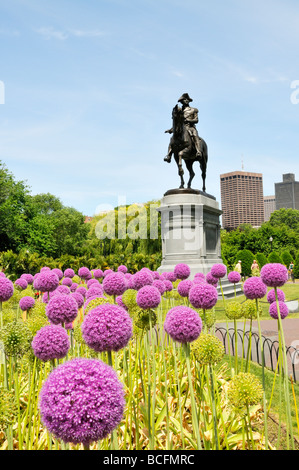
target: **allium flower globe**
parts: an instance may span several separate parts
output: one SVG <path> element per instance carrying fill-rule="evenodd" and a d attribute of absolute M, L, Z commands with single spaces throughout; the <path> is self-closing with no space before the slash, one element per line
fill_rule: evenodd
<path fill-rule="evenodd" d="M 119 272 L 123 272 L 121 273 L 126 274 L 128 272 L 128 268 L 124 265 L 120 265 L 119 267 L 118 265 L 117 271 Z"/>
<path fill-rule="evenodd" d="M 51 270 L 53 271 L 51 272 L 54 272 L 58 277 L 60 281 L 63 277 L 63 273 L 59 268 L 55 268 Z"/>
<path fill-rule="evenodd" d="M 216 304 L 218 300 L 218 291 L 214 286 L 207 283 L 202 283 L 198 284 L 194 284 L 191 288 L 189 292 L 189 300 L 192 306 L 196 308 L 207 310 L 213 308 Z"/>
<path fill-rule="evenodd" d="M 236 284 L 240 282 L 241 280 L 241 274 L 239 272 L 235 271 L 231 271 L 228 275 L 228 281 L 233 284 Z"/>
<path fill-rule="evenodd" d="M 14 286 L 12 282 L 8 278 L 4 277 L 0 277 L 0 302 L 4 302 L 9 300 L 13 295 L 14 291 Z"/>
<path fill-rule="evenodd" d="M 161 296 L 160 292 L 156 287 L 152 286 L 145 286 L 140 289 L 139 290 L 136 297 L 136 301 L 138 306 L 143 309 L 154 309 L 158 307 L 161 301 Z"/>
<path fill-rule="evenodd" d="M 73 292 L 72 294 L 71 292 L 71 297 L 73 297 L 77 303 L 78 304 L 78 308 L 79 308 L 83 307 L 84 303 L 84 297 L 78 292 Z"/>
<path fill-rule="evenodd" d="M 66 277 L 66 278 L 63 279 L 61 284 L 66 286 L 71 287 L 72 283 L 73 283 L 71 278 Z"/>
<path fill-rule="evenodd" d="M 103 283 L 102 285 L 105 293 L 109 295 L 118 296 L 123 294 L 127 288 L 127 283 L 126 279 L 122 273 L 118 272 L 116 273 L 111 273 L 104 278 Z"/>
<path fill-rule="evenodd" d="M 87 289 L 85 287 L 81 286 L 79 286 L 76 291 L 77 292 L 78 292 L 85 298 L 87 293 Z"/>
<path fill-rule="evenodd" d="M 164 282 L 165 290 L 167 292 L 171 292 L 173 290 L 173 286 L 172 282 L 166 279 L 162 282 Z"/>
<path fill-rule="evenodd" d="M 268 293 L 267 296 L 267 300 L 270 304 L 274 302 L 276 302 L 276 298 L 275 289 L 271 289 Z M 284 302 L 285 300 L 285 293 L 280 289 L 278 288 L 276 289 L 277 293 L 278 301 Z"/>
<path fill-rule="evenodd" d="M 173 283 L 174 282 L 177 280 L 177 277 L 175 273 L 173 272 L 168 272 L 166 273 L 165 274 L 165 279 Z"/>
<path fill-rule="evenodd" d="M 69 443 L 82 443 L 86 446 L 105 438 L 119 425 L 123 417 L 125 404 L 123 386 L 119 380 L 116 373 L 111 367 L 99 360 L 93 359 L 78 358 L 66 362 L 52 371 L 46 380 L 41 390 L 39 404 L 42 422 L 55 437 Z"/>
<path fill-rule="evenodd" d="M 287 317 L 289 313 L 289 310 L 287 304 L 281 301 L 278 302 L 278 308 L 276 302 L 271 303 L 269 308 L 269 312 L 270 316 L 274 319 L 278 319 L 280 314 L 281 319 L 283 319 Z M 279 306 L 279 311 L 278 309 Z"/>
<path fill-rule="evenodd" d="M 85 318 L 82 324 L 82 335 L 87 345 L 94 350 L 98 352 L 111 351 L 117 351 L 125 347 L 128 343 L 132 335 L 132 319 L 125 309 L 122 308 L 117 305 L 107 304 L 103 304 L 91 310 Z"/>
<path fill-rule="evenodd" d="M 19 302 L 19 306 L 22 311 L 27 311 L 34 307 L 35 303 L 35 299 L 34 298 L 29 296 L 24 296 L 26 297 L 22 297 Z"/>
<path fill-rule="evenodd" d="M 225 265 L 223 264 L 217 263 L 213 265 L 210 271 L 212 276 L 217 279 L 220 279 L 226 276 L 227 272 L 227 269 Z"/>
<path fill-rule="evenodd" d="M 194 341 L 191 345 L 191 349 L 199 363 L 203 365 L 214 365 L 222 361 L 225 351 L 224 346 L 222 341 L 215 336 L 208 333 L 202 333 L 197 340 Z"/>
<path fill-rule="evenodd" d="M 256 299 L 262 299 L 267 293 L 267 287 L 264 283 L 260 277 L 252 277 L 247 279 L 244 283 L 243 288 L 244 294 L 246 298 L 251 300 Z"/>
<path fill-rule="evenodd" d="M 189 293 L 190 290 L 193 285 L 192 281 L 187 279 L 185 280 L 180 281 L 177 287 L 177 290 L 180 295 L 180 296 L 185 298 L 188 297 Z"/>
<path fill-rule="evenodd" d="M 91 297 L 98 296 L 102 296 L 104 292 L 103 287 L 100 285 L 96 286 L 93 286 L 88 289 L 86 293 L 85 298 L 87 299 Z"/>
<path fill-rule="evenodd" d="M 40 272 L 34 282 L 34 288 L 42 292 L 51 292 L 55 290 L 58 287 L 59 283 L 59 279 L 57 275 L 53 272 L 51 271 L 45 270 Z"/>
<path fill-rule="evenodd" d="M 150 272 L 149 272 L 145 270 L 140 270 L 133 275 L 134 288 L 137 290 L 138 290 L 146 285 L 152 285 L 153 283 L 153 278 Z"/>
<path fill-rule="evenodd" d="M 219 279 L 214 277 L 211 272 L 210 270 L 206 275 L 206 283 L 207 283 L 215 287 L 217 287 Z"/>
<path fill-rule="evenodd" d="M 264 265 L 261 270 L 260 276 L 263 282 L 269 287 L 273 287 L 273 288 L 282 286 L 287 282 L 288 278 L 288 272 L 287 268 L 283 265 L 279 263 L 270 263 L 265 265 Z"/>
<path fill-rule="evenodd" d="M 64 272 L 64 277 L 71 278 L 75 277 L 75 271 L 71 268 L 67 268 Z"/>
<path fill-rule="evenodd" d="M 51 298 L 47 305 L 46 310 L 46 315 L 50 322 L 56 325 L 60 324 L 69 323 L 73 322 L 77 316 L 78 312 L 78 305 L 75 299 L 68 295 L 56 295 Z"/>
<path fill-rule="evenodd" d="M 33 283 L 34 278 L 31 274 L 27 273 L 25 273 L 21 275 L 20 278 L 24 278 L 27 282 L 28 284 L 32 285 Z"/>
<path fill-rule="evenodd" d="M 98 280 L 99 279 L 103 278 L 104 275 L 102 270 L 100 269 L 95 269 L 94 271 L 93 269 L 93 274 L 94 278 Z"/>
<path fill-rule="evenodd" d="M 187 279 L 190 275 L 191 271 L 189 266 L 187 264 L 183 263 L 180 263 L 176 265 L 174 269 L 174 274 L 175 274 L 177 279 L 183 280 Z"/>
<path fill-rule="evenodd" d="M 82 279 L 86 280 L 91 278 L 92 276 L 90 270 L 86 267 L 81 267 L 80 269 L 79 267 L 78 274 L 81 279 Z"/>
<path fill-rule="evenodd" d="M 159 279 L 154 279 L 153 283 L 152 285 L 158 289 L 161 295 L 163 295 L 165 291 L 165 285 L 163 281 Z"/>
<path fill-rule="evenodd" d="M 69 337 L 66 331 L 62 326 L 52 325 L 46 325 L 38 331 L 34 337 L 31 345 L 35 356 L 39 359 L 44 362 L 49 361 L 55 359 L 61 359 L 65 357 L 69 351 L 70 345 Z"/>
<path fill-rule="evenodd" d="M 197 312 L 189 307 L 181 306 L 176 306 L 169 310 L 166 316 L 164 324 L 164 328 L 167 334 L 175 341 L 181 343 L 189 343 L 195 341 L 199 336 L 202 330 L 202 321 Z"/>
<path fill-rule="evenodd" d="M 28 285 L 27 281 L 23 278 L 20 278 L 16 280 L 14 284 L 16 288 L 20 289 L 21 290 L 25 290 L 28 286 Z"/>

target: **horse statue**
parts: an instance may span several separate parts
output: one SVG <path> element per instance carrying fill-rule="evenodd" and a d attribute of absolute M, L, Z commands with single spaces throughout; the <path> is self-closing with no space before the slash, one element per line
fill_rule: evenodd
<path fill-rule="evenodd" d="M 168 154 L 164 159 L 164 161 L 170 162 L 172 153 L 178 167 L 178 172 L 181 182 L 180 189 L 184 188 L 185 182 L 183 177 L 184 173 L 182 162 L 184 161 L 189 174 L 189 179 L 187 184 L 187 188 L 191 188 L 191 184 L 195 174 L 193 170 L 193 165 L 195 161 L 199 162 L 201 170 L 203 184 L 202 191 L 206 193 L 206 173 L 208 158 L 208 150 L 206 142 L 202 138 L 198 138 L 199 149 L 196 149 L 195 143 L 189 130 L 188 125 L 185 124 L 185 118 L 184 109 L 178 105 L 173 108 L 172 115 L 173 126 L 170 130 L 165 132 L 172 133 L 172 137 L 169 146 Z M 190 108 L 195 110 L 197 112 L 195 108 Z"/>

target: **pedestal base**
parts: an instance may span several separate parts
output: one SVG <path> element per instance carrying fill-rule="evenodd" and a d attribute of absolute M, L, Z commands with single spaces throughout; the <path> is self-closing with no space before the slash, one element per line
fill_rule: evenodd
<path fill-rule="evenodd" d="M 198 190 L 186 189 L 174 189 L 166 192 L 161 201 L 161 204 L 158 210 L 161 214 L 162 262 L 158 272 L 168 272 L 173 271 L 175 266 L 181 263 L 186 263 L 191 269 L 190 279 L 193 279 L 195 274 L 200 272 L 206 275 L 214 264 L 218 263 L 222 263 L 221 253 L 220 230 L 220 216 L 222 212 L 219 208 L 219 204 L 214 197 Z M 234 286 L 224 280 L 222 280 L 223 290 L 226 296 L 226 290 L 228 297 L 234 290 Z"/>

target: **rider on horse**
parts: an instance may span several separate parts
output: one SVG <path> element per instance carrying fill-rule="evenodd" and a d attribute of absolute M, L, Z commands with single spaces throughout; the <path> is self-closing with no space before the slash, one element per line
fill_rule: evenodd
<path fill-rule="evenodd" d="M 184 117 L 184 124 L 188 133 L 190 134 L 193 143 L 195 147 L 196 153 L 196 158 L 200 158 L 202 156 L 201 145 L 201 141 L 198 135 L 197 130 L 195 126 L 198 122 L 198 109 L 190 107 L 189 103 L 193 101 L 189 96 L 188 93 L 184 93 L 178 100 L 182 105 L 182 110 Z M 169 162 L 171 161 L 171 157 L 173 152 L 172 147 L 172 139 L 171 139 L 168 150 L 168 154 L 164 159 L 164 161 Z M 173 133 L 173 129 L 170 129 L 164 132 L 167 133 Z"/>

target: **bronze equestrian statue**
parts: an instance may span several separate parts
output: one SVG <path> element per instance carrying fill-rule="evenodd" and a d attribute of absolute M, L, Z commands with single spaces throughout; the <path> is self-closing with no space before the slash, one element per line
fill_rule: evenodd
<path fill-rule="evenodd" d="M 208 150 L 206 142 L 198 136 L 197 130 L 195 126 L 198 122 L 198 109 L 194 108 L 189 105 L 192 100 L 187 93 L 184 93 L 178 101 L 182 106 L 177 105 L 173 108 L 172 115 L 173 124 L 172 128 L 164 132 L 172 134 L 167 155 L 163 160 L 170 163 L 173 155 L 178 167 L 178 173 L 181 179 L 180 189 L 184 187 L 185 183 L 183 178 L 184 172 L 182 164 L 183 160 L 189 173 L 189 180 L 187 184 L 187 188 L 191 188 L 191 183 L 195 175 L 193 168 L 193 164 L 195 161 L 199 162 L 201 170 L 203 185 L 202 191 L 206 193 L 205 179 L 206 181 L 206 172 L 208 157 Z"/>

